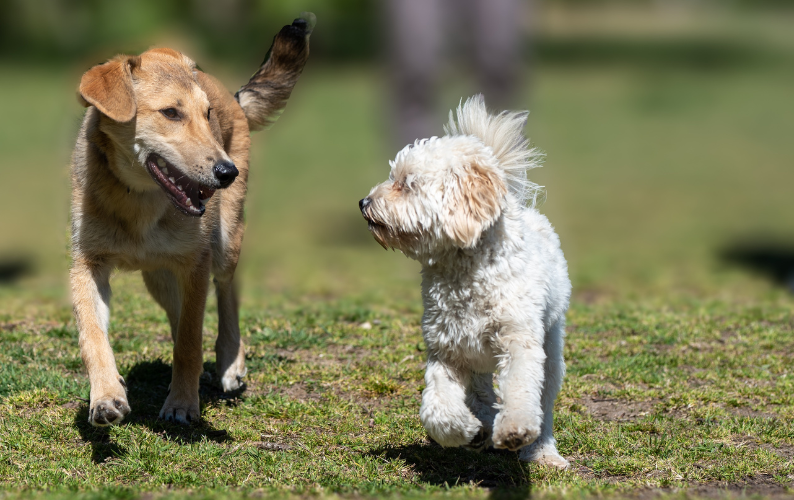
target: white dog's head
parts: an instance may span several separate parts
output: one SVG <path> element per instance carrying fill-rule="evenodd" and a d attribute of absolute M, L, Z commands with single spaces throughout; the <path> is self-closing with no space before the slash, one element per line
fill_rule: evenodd
<path fill-rule="evenodd" d="M 450 122 L 445 128 L 447 135 L 418 141 L 399 152 L 391 165 L 389 180 L 374 187 L 368 196 L 360 201 L 360 209 L 375 239 L 385 248 L 397 248 L 410 257 L 419 259 L 437 254 L 447 249 L 475 247 L 484 231 L 491 227 L 508 208 L 534 202 L 540 188 L 526 179 L 526 169 L 538 166 L 539 153 L 529 147 L 522 133 L 528 113 L 503 112 L 498 115 L 488 115 L 481 94 L 469 99 L 457 109 L 457 122 L 450 112 Z"/>

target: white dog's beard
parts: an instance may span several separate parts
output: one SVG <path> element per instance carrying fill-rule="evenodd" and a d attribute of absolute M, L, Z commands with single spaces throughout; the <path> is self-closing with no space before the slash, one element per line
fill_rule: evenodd
<path fill-rule="evenodd" d="M 390 240 L 386 237 L 388 230 L 385 226 L 371 221 L 368 221 L 368 230 L 372 233 L 373 237 L 384 249 L 388 250 L 391 245 L 387 242 Z"/>
<path fill-rule="evenodd" d="M 421 236 L 411 233 L 404 232 L 393 228 L 384 224 L 368 220 L 368 229 L 372 234 L 374 239 L 386 250 L 391 249 L 400 251 L 410 258 L 417 259 L 419 250 L 422 246 Z"/>

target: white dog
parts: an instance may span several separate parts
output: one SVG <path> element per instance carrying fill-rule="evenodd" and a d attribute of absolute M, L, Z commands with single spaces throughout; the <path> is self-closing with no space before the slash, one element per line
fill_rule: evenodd
<path fill-rule="evenodd" d="M 519 451 L 521 459 L 565 468 L 569 464 L 557 451 L 553 431 L 553 406 L 565 373 L 563 354 L 564 327 L 571 289 L 566 263 L 557 236 L 547 218 L 533 207 L 540 187 L 527 180 L 526 170 L 538 166 L 540 154 L 531 148 L 522 133 L 526 122 L 527 112 L 506 112 L 489 116 L 481 94 L 467 100 L 457 111 L 457 123 L 451 113 L 445 136 L 418 141 L 402 150 L 391 164 L 389 180 L 375 187 L 359 205 L 376 240 L 385 248 L 396 248 L 422 264 L 424 314 L 422 322 L 428 357 L 420 419 L 428 434 L 442 446 L 480 449 L 489 446 Z"/>

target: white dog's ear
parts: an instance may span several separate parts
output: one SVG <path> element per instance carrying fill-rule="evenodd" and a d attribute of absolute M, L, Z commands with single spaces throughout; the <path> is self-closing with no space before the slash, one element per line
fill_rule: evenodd
<path fill-rule="evenodd" d="M 445 192 L 444 202 L 447 212 L 443 226 L 446 233 L 459 247 L 470 248 L 476 245 L 483 231 L 490 227 L 501 214 L 506 192 L 506 187 L 503 181 L 493 169 L 475 164 L 471 164 L 466 173 L 457 177 L 457 183 Z"/>
<path fill-rule="evenodd" d="M 135 117 L 137 107 L 134 94 L 131 73 L 133 68 L 140 65 L 140 56 L 119 56 L 106 63 L 95 66 L 85 73 L 82 77 L 79 89 L 79 98 L 84 106 L 92 105 L 105 115 L 117 122 L 128 122 Z"/>

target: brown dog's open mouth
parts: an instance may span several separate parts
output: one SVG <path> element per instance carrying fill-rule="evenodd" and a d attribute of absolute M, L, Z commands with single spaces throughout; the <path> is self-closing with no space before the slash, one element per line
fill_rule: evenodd
<path fill-rule="evenodd" d="M 204 214 L 206 204 L 213 195 L 215 190 L 202 185 L 191 179 L 176 168 L 159 155 L 152 153 L 147 159 L 147 168 L 154 179 L 164 190 L 176 207 L 189 216 L 200 216 Z"/>

